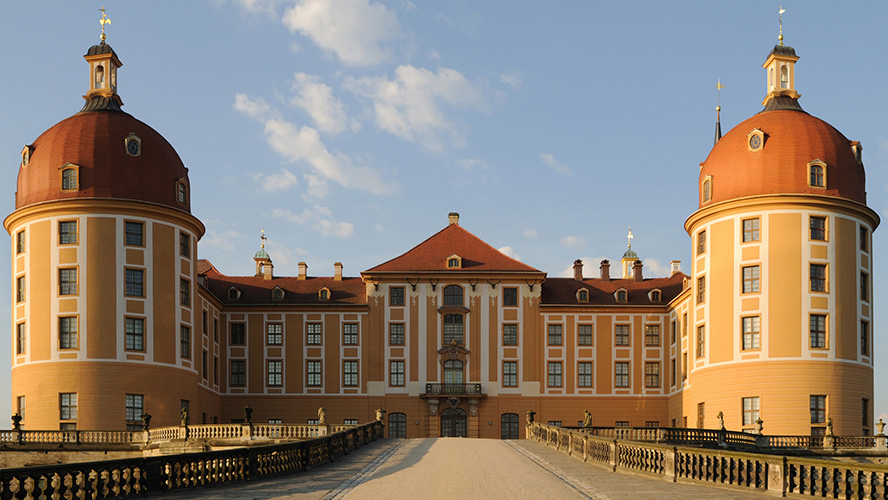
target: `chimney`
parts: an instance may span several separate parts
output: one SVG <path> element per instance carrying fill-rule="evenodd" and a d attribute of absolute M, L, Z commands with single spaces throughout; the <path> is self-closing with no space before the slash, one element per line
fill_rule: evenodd
<path fill-rule="evenodd" d="M 573 265 L 574 275 L 574 279 L 578 281 L 583 281 L 583 263 L 581 259 L 576 259 Z"/>
<path fill-rule="evenodd" d="M 263 266 L 263 276 L 265 280 L 272 280 L 273 276 L 273 265 L 271 261 L 270 260 L 266 262 L 265 262 Z"/>
<path fill-rule="evenodd" d="M 643 265 L 641 260 L 636 260 L 633 265 L 633 271 L 634 279 L 637 283 L 643 281 L 642 270 Z"/>
<path fill-rule="evenodd" d="M 307 271 L 308 265 L 304 262 L 299 262 L 298 265 L 299 270 L 298 277 L 299 280 L 305 280 L 307 277 Z"/>
<path fill-rule="evenodd" d="M 610 274 L 609 270 L 610 266 L 609 261 L 606 259 L 601 261 L 600 266 L 600 279 L 604 281 L 610 281 Z"/>
<path fill-rule="evenodd" d="M 681 272 L 681 261 L 679 260 L 674 260 L 670 262 L 671 266 L 671 275 L 674 275 Z"/>
<path fill-rule="evenodd" d="M 448 215 L 449 224 L 452 225 L 459 225 L 459 213 L 455 212 L 450 212 Z"/>
<path fill-rule="evenodd" d="M 334 265 L 334 280 L 337 281 L 341 281 L 342 279 L 342 274 L 343 266 L 341 262 L 335 262 Z"/>

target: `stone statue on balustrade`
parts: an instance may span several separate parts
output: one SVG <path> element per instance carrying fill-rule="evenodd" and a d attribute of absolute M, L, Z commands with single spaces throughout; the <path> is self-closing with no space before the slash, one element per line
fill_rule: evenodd
<path fill-rule="evenodd" d="M 21 423 L 23 419 L 19 412 L 14 413 L 11 418 L 13 423 L 13 430 L 20 430 L 21 428 Z"/>
<path fill-rule="evenodd" d="M 189 413 L 187 408 L 182 408 L 181 411 L 181 426 L 187 426 L 189 422 Z"/>
<path fill-rule="evenodd" d="M 318 424 L 321 425 L 326 425 L 326 411 L 324 407 L 320 407 L 318 410 Z"/>
<path fill-rule="evenodd" d="M 717 417 L 719 424 L 719 429 L 722 430 L 726 430 L 724 422 L 724 415 L 722 411 L 719 411 Z"/>
<path fill-rule="evenodd" d="M 249 424 L 253 423 L 251 421 L 253 410 L 249 405 L 245 405 L 243 408 L 243 412 L 244 418 L 245 423 Z"/>
<path fill-rule="evenodd" d="M 149 429 L 150 421 L 152 417 L 150 414 L 144 413 L 140 415 L 142 430 L 144 431 L 148 431 Z"/>
<path fill-rule="evenodd" d="M 584 410 L 584 415 L 583 426 L 584 428 L 593 426 L 592 425 L 592 414 L 588 410 Z"/>

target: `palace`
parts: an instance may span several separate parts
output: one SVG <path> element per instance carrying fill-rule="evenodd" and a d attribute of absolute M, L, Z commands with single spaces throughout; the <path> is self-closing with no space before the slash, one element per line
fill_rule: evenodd
<path fill-rule="evenodd" d="M 644 277 L 642 261 L 630 246 L 615 270 L 604 260 L 592 271 L 576 260 L 572 278 L 557 277 L 506 256 L 464 228 L 455 212 L 441 230 L 401 255 L 349 278 L 337 262 L 330 277 L 311 276 L 303 262 L 296 277 L 275 276 L 272 257 L 262 247 L 255 255 L 253 276 L 228 276 L 197 255 L 204 226 L 191 211 L 189 174 L 173 147 L 155 130 L 123 111 L 116 83 L 122 60 L 104 40 L 86 51 L 90 84 L 82 110 L 48 129 L 22 150 L 14 211 L 3 222 L 12 239 L 12 401 L 28 429 L 138 429 L 143 412 L 153 415 L 152 426 L 179 425 L 181 409 L 187 407 L 192 423 L 220 423 L 240 420 L 244 405 L 251 405 L 255 422 L 306 423 L 324 406 L 330 423 L 354 423 L 374 420 L 377 407 L 385 409 L 388 436 L 521 437 L 529 409 L 543 422 L 575 426 L 589 409 L 593 426 L 659 426 L 717 428 L 722 417 L 726 428 L 780 434 L 824 433 L 830 420 L 836 434 L 857 435 L 871 433 L 873 396 L 871 244 L 880 217 L 866 205 L 862 146 L 800 108 L 795 83 L 796 52 L 781 40 L 766 59 L 767 91 L 762 110 L 717 139 L 699 174 L 699 208 L 685 220 L 693 255 L 688 276 L 673 261 L 671 277 Z"/>

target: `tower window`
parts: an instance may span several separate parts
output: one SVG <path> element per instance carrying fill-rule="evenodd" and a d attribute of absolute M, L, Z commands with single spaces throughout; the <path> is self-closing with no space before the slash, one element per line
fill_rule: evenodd
<path fill-rule="evenodd" d="M 95 69 L 95 79 L 96 87 L 98 88 L 103 81 L 104 83 L 104 67 L 101 65 L 97 65 Z"/>
<path fill-rule="evenodd" d="M 133 297 L 144 297 L 144 292 L 143 286 L 144 280 L 144 271 L 139 269 L 125 269 L 125 295 Z"/>
<path fill-rule="evenodd" d="M 78 190 L 78 169 L 75 167 L 70 167 L 62 169 L 62 190 Z"/>
<path fill-rule="evenodd" d="M 25 231 L 23 230 L 16 233 L 16 254 L 20 254 L 24 252 L 26 247 L 25 246 Z M 862 232 L 865 229 L 861 228 Z"/>
<path fill-rule="evenodd" d="M 63 268 L 59 269 L 58 278 L 59 276 L 58 293 L 60 295 L 77 295 L 77 268 Z"/>
<path fill-rule="evenodd" d="M 708 178 L 703 181 L 703 203 L 710 201 L 711 197 L 711 179 Z"/>
<path fill-rule="evenodd" d="M 742 241 L 744 242 L 759 241 L 760 237 L 760 219 L 756 218 L 751 219 L 744 219 L 742 222 L 743 228 L 743 232 Z"/>
<path fill-rule="evenodd" d="M 144 241 L 144 224 L 140 222 L 125 222 L 125 245 L 142 246 Z"/>
<path fill-rule="evenodd" d="M 77 349 L 78 345 L 78 318 L 73 316 L 69 317 L 59 317 L 59 349 Z"/>
<path fill-rule="evenodd" d="M 815 349 L 822 349 L 827 347 L 826 338 L 826 315 L 818 314 L 810 314 L 810 330 L 809 332 L 810 348 Z"/>
<path fill-rule="evenodd" d="M 129 135 L 125 140 L 125 149 L 128 155 L 136 157 L 141 155 L 141 139 L 134 135 Z"/>
<path fill-rule="evenodd" d="M 758 349 L 760 346 L 760 316 L 753 316 L 751 317 L 743 317 L 741 321 L 742 323 L 742 347 L 744 350 L 753 349 Z"/>
<path fill-rule="evenodd" d="M 706 231 L 705 230 L 698 232 L 697 239 L 697 255 L 705 254 L 706 248 Z"/>
<path fill-rule="evenodd" d="M 815 292 L 823 292 L 827 291 L 826 284 L 826 276 L 827 266 L 824 264 L 810 264 L 810 291 Z"/>
<path fill-rule="evenodd" d="M 812 240 L 827 241 L 827 233 L 826 218 L 824 217 L 811 216 L 809 221 L 810 227 L 810 239 Z"/>
<path fill-rule="evenodd" d="M 789 70 L 787 65 L 781 65 L 781 80 L 780 84 L 782 89 L 789 89 Z"/>
<path fill-rule="evenodd" d="M 750 293 L 759 292 L 760 286 L 760 269 L 758 265 L 754 266 L 742 267 L 742 293 Z"/>
<path fill-rule="evenodd" d="M 819 164 L 809 164 L 809 182 L 810 186 L 815 187 L 825 187 L 825 169 L 823 165 Z"/>
<path fill-rule="evenodd" d="M 188 189 L 187 184 L 183 181 L 178 181 L 176 187 L 176 199 L 179 204 L 184 205 L 188 205 Z"/>
<path fill-rule="evenodd" d="M 191 249 L 190 236 L 184 233 L 179 233 L 179 244 L 180 256 L 190 258 Z"/>
<path fill-rule="evenodd" d="M 58 226 L 59 230 L 59 235 L 58 237 L 60 245 L 69 244 L 76 244 L 78 239 L 77 236 L 77 221 L 60 221 Z"/>

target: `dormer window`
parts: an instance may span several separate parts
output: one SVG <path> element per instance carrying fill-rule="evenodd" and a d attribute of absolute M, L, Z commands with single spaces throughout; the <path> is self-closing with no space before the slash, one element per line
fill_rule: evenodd
<path fill-rule="evenodd" d="M 179 204 L 187 206 L 188 202 L 188 188 L 187 184 L 183 179 L 179 179 L 176 184 L 176 199 Z"/>
<path fill-rule="evenodd" d="M 661 301 L 661 291 L 657 289 L 658 290 L 653 290 L 649 292 L 649 298 L 652 303 L 660 303 Z"/>
<path fill-rule="evenodd" d="M 628 298 L 628 293 L 626 289 L 621 288 L 616 291 L 614 295 L 617 302 L 620 303 L 626 303 Z"/>
<path fill-rule="evenodd" d="M 712 180 L 711 176 L 705 176 L 702 187 L 702 202 L 705 203 L 710 201 L 712 196 Z"/>
<path fill-rule="evenodd" d="M 236 300 L 240 298 L 241 293 L 237 288 L 233 287 L 230 287 L 228 291 L 228 300 Z"/>
<path fill-rule="evenodd" d="M 33 145 L 26 145 L 23 149 L 21 153 L 21 167 L 27 167 L 30 160 L 30 156 L 33 151 Z"/>
<path fill-rule="evenodd" d="M 462 269 L 462 258 L 455 254 L 447 258 L 447 269 Z"/>
<path fill-rule="evenodd" d="M 318 294 L 319 300 L 324 301 L 329 300 L 330 296 L 330 291 L 328 288 L 324 287 L 324 288 L 320 289 Z"/>
<path fill-rule="evenodd" d="M 129 134 L 125 139 L 125 147 L 126 153 L 130 156 L 137 157 L 141 155 L 141 139 L 134 134 Z"/>
<path fill-rule="evenodd" d="M 760 151 L 763 147 L 765 139 L 764 134 L 760 129 L 756 128 L 747 135 L 748 141 L 747 143 L 748 147 L 748 151 L 752 152 L 756 152 Z"/>
<path fill-rule="evenodd" d="M 583 288 L 583 289 L 578 290 L 576 294 L 578 303 L 579 302 L 585 303 L 589 302 L 589 293 L 588 289 Z"/>
<path fill-rule="evenodd" d="M 78 183 L 78 173 L 79 167 L 69 163 L 62 167 L 61 172 L 61 189 L 64 191 L 70 191 L 77 190 L 79 186 Z"/>
<path fill-rule="evenodd" d="M 818 159 L 807 164 L 809 172 L 809 184 L 811 187 L 826 188 L 826 164 Z"/>
<path fill-rule="evenodd" d="M 858 163 L 862 164 L 862 146 L 859 141 L 852 141 L 851 146 L 852 152 L 855 158 Z"/>
<path fill-rule="evenodd" d="M 284 296 L 284 290 L 279 287 L 275 287 L 272 291 L 272 299 L 278 301 L 278 300 L 282 300 Z"/>

